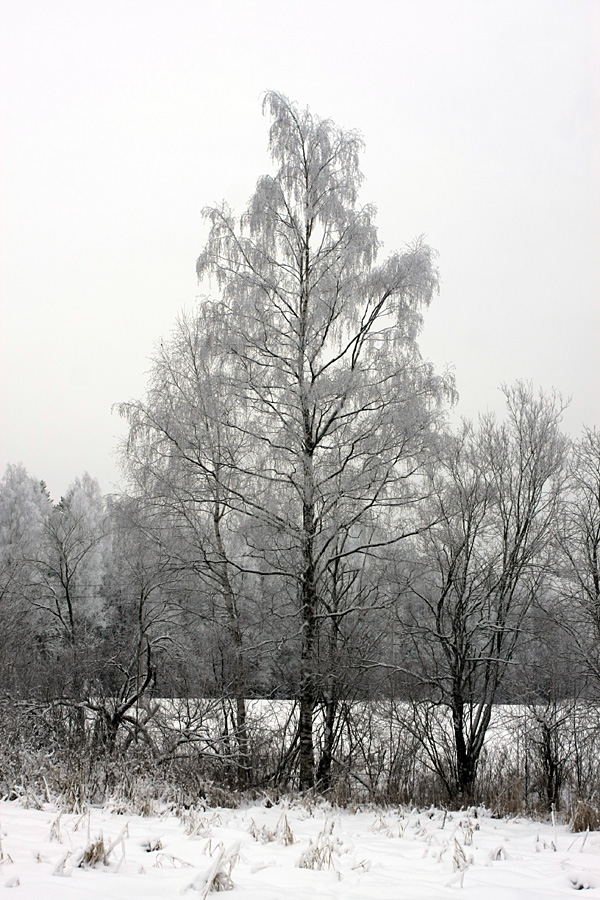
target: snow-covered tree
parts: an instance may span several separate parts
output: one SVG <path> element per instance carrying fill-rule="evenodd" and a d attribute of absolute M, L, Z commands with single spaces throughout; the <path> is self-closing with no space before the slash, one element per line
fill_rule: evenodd
<path fill-rule="evenodd" d="M 95 635 L 107 623 L 102 591 L 105 562 L 110 543 L 109 530 L 105 503 L 97 481 L 87 474 L 75 480 L 66 493 L 46 517 L 35 562 L 37 577 L 36 589 L 31 598 L 38 612 L 45 636 L 61 655 L 64 665 L 61 681 L 63 688 L 72 698 L 80 699 L 94 657 Z"/>
<path fill-rule="evenodd" d="M 245 487 L 238 506 L 255 519 L 265 569 L 285 579 L 299 618 L 300 650 L 299 697 L 300 786 L 307 789 L 314 781 L 313 716 L 323 683 L 319 647 L 324 621 L 339 626 L 356 604 L 352 592 L 339 590 L 342 576 L 349 579 L 375 547 L 400 538 L 406 525 L 402 512 L 415 500 L 413 475 L 422 461 L 441 396 L 448 387 L 421 358 L 417 342 L 423 311 L 438 288 L 432 250 L 421 241 L 379 263 L 374 207 L 359 204 L 361 139 L 356 132 L 345 131 L 271 91 L 263 102 L 272 119 L 269 146 L 276 173 L 261 178 L 244 214 L 238 219 L 226 205 L 204 211 L 210 223 L 210 235 L 196 265 L 199 278 L 214 278 L 221 291 L 217 309 L 222 323 L 213 351 L 227 357 L 227 390 L 245 412 L 244 423 L 233 426 L 254 447 L 244 460 Z"/>
<path fill-rule="evenodd" d="M 249 627 L 247 558 L 243 518 L 238 508 L 244 481 L 243 469 L 248 440 L 244 435 L 244 413 L 230 391 L 227 359 L 215 350 L 215 340 L 223 325 L 220 313 L 211 305 L 201 308 L 196 317 L 181 316 L 169 340 L 163 341 L 154 358 L 149 389 L 143 401 L 121 404 L 120 411 L 131 425 L 123 460 L 135 498 L 150 512 L 152 523 L 150 530 L 157 549 L 174 578 L 179 578 L 179 600 L 189 593 L 194 602 L 181 604 L 192 618 L 195 633 L 203 632 L 206 639 L 202 669 L 218 672 L 218 689 L 235 701 L 232 741 L 237 742 L 237 781 L 246 785 L 250 772 L 246 715 L 248 653 L 243 634 Z"/>
<path fill-rule="evenodd" d="M 10 672 L 26 664 L 26 648 L 32 637 L 31 618 L 27 602 L 38 580 L 35 560 L 38 554 L 46 521 L 51 509 L 51 503 L 43 485 L 28 473 L 22 465 L 8 465 L 0 485 L 0 644 L 5 687 L 10 677 Z"/>

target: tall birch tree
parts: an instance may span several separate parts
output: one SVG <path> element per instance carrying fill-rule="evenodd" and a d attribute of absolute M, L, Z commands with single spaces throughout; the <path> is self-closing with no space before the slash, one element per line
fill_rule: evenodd
<path fill-rule="evenodd" d="M 423 310 L 430 302 L 438 284 L 433 252 L 422 240 L 380 262 L 374 207 L 359 204 L 361 137 L 299 108 L 278 92 L 265 95 L 264 108 L 271 117 L 269 148 L 276 172 L 261 177 L 244 213 L 238 219 L 226 204 L 205 210 L 211 231 L 197 262 L 197 276 L 217 282 L 224 331 L 219 337 L 219 351 L 229 359 L 229 390 L 246 412 L 244 432 L 254 449 L 246 458 L 246 488 L 239 507 L 262 528 L 263 568 L 285 578 L 295 599 L 300 626 L 299 711 L 300 787 L 312 787 L 315 778 L 314 713 L 324 683 L 318 650 L 323 622 L 340 622 L 353 609 L 352 593 L 335 589 L 336 573 L 360 568 L 362 557 L 412 528 L 407 511 L 416 497 L 414 476 L 423 460 L 441 396 L 449 387 L 421 357 L 417 342 Z M 331 598 L 343 596 L 343 610 Z"/>

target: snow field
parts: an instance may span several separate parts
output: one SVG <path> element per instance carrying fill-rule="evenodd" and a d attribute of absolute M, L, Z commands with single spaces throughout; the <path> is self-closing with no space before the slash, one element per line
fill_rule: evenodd
<path fill-rule="evenodd" d="M 217 887 L 242 900 L 432 900 L 445 897 L 482 898 L 486 900 L 548 900 L 571 897 L 573 890 L 587 890 L 587 897 L 600 897 L 600 833 L 572 834 L 566 827 L 523 819 L 494 819 L 484 810 L 461 812 L 362 809 L 355 812 L 330 808 L 329 804 L 304 804 L 291 801 L 268 808 L 264 806 L 231 809 L 166 811 L 163 815 L 146 818 L 111 814 L 107 809 L 93 808 L 81 815 L 66 814 L 49 805 L 40 810 L 25 808 L 17 802 L 1 801 L 0 806 L 0 897 L 10 888 L 20 900 L 162 900 L 174 896 L 207 897 Z"/>

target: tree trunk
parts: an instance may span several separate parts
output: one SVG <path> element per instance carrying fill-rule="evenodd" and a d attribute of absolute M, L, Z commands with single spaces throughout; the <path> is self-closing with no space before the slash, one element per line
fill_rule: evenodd
<path fill-rule="evenodd" d="M 331 768 L 333 753 L 334 731 L 334 727 L 337 709 L 337 703 L 331 694 L 325 701 L 325 717 L 322 752 L 319 762 L 317 777 L 317 781 L 320 788 L 324 793 L 331 788 Z"/>
<path fill-rule="evenodd" d="M 316 629 L 315 607 L 316 599 L 314 588 L 314 571 L 310 557 L 305 569 L 305 577 L 303 587 L 301 656 L 299 735 L 299 752 L 300 762 L 299 785 L 301 791 L 314 787 L 314 756 L 313 725 L 315 701 L 314 668 L 314 660 Z"/>
<path fill-rule="evenodd" d="M 455 741 L 456 767 L 456 799 L 470 803 L 473 799 L 473 793 L 480 756 L 491 717 L 492 704 L 486 704 L 478 708 L 477 721 L 471 733 L 465 738 L 465 727 L 464 706 L 462 702 L 454 701 L 452 711 Z"/>
<path fill-rule="evenodd" d="M 217 497 L 213 513 L 213 519 L 216 542 L 220 558 L 219 576 L 222 587 L 229 624 L 229 631 L 233 645 L 234 659 L 234 682 L 233 686 L 236 711 L 235 731 L 238 750 L 236 764 L 238 785 L 240 789 L 247 788 L 252 781 L 252 771 L 249 747 L 246 708 L 246 697 L 247 689 L 243 642 L 236 599 L 229 575 L 229 567 L 220 527 L 222 508 Z"/>
<path fill-rule="evenodd" d="M 314 545 L 316 530 L 314 452 L 311 418 L 306 397 L 303 396 L 303 407 L 302 411 L 304 431 L 303 450 L 303 491 L 302 536 L 301 621 L 302 625 L 301 652 L 299 737 L 300 759 L 299 787 L 302 791 L 314 787 L 314 757 L 313 724 L 316 695 L 314 679 L 315 675 L 315 656 L 317 629 L 316 611 L 317 607 L 316 572 L 314 557 Z M 301 389 L 304 394 L 304 386 L 301 378 Z"/>
<path fill-rule="evenodd" d="M 247 788 L 252 782 L 252 768 L 250 756 L 245 697 L 238 692 L 236 699 L 236 728 L 238 749 L 237 770 L 237 778 L 239 789 Z"/>

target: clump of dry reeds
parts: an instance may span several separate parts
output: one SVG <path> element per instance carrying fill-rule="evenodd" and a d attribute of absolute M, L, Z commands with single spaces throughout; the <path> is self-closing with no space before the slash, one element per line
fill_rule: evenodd
<path fill-rule="evenodd" d="M 571 828 L 572 832 L 597 831 L 600 827 L 600 810 L 587 801 L 579 800 L 572 819 Z"/>

